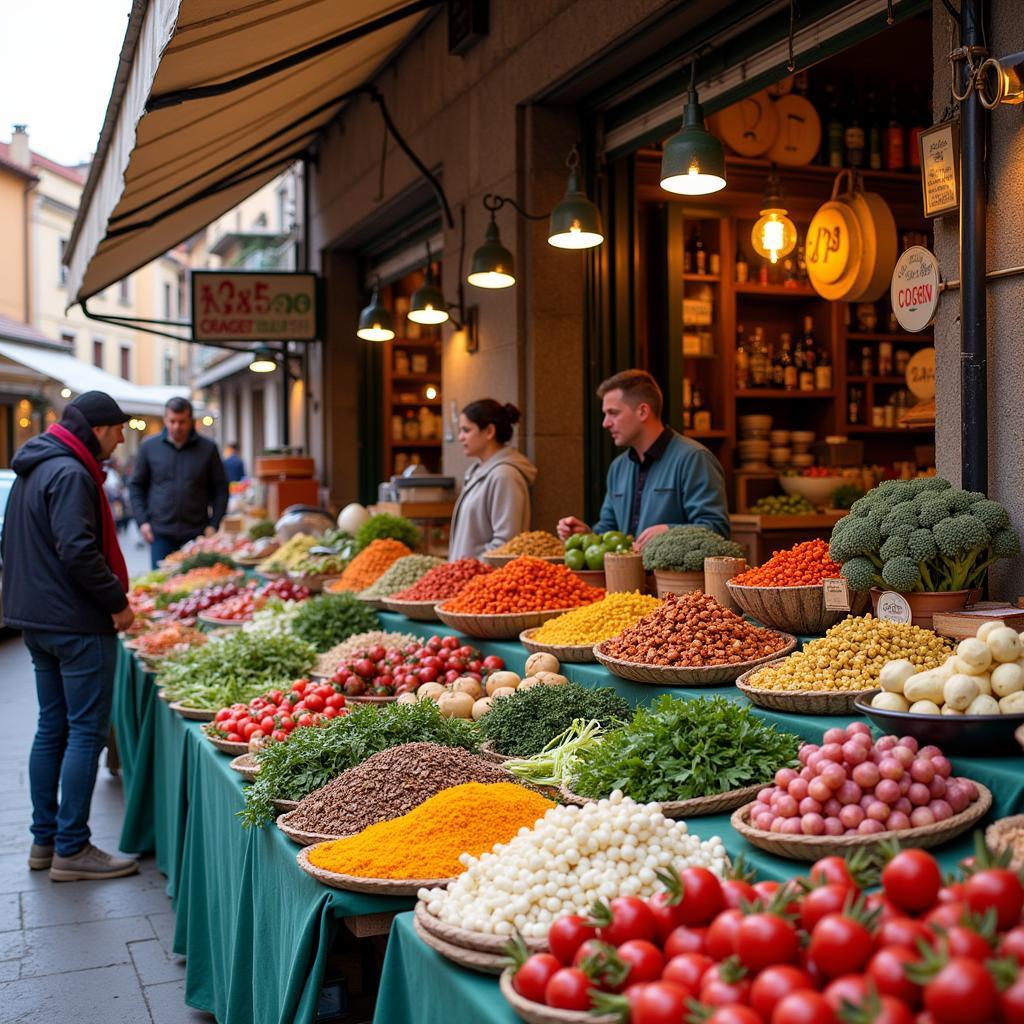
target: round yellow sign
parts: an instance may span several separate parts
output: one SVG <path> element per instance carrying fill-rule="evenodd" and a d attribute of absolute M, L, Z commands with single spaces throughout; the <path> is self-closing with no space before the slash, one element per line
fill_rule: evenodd
<path fill-rule="evenodd" d="M 907 386 L 918 400 L 925 401 L 934 397 L 935 393 L 935 350 L 932 346 L 920 350 L 911 358 L 907 365 L 906 376 Z"/>
<path fill-rule="evenodd" d="M 807 271 L 812 283 L 833 284 L 847 272 L 850 256 L 850 237 L 848 216 L 837 202 L 830 202 L 821 207 L 815 214 L 808 228 L 805 247 Z"/>

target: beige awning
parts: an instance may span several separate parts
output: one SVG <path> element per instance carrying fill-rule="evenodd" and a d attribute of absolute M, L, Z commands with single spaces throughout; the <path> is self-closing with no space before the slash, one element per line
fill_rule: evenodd
<path fill-rule="evenodd" d="M 309 144 L 341 107 L 346 92 L 367 82 L 433 6 L 420 0 L 135 0 L 104 125 L 68 249 L 68 303 L 85 300 L 191 236 L 281 173 Z M 193 96 L 167 106 L 180 92 L 232 82 L 293 58 L 313 46 L 322 51 L 218 95 Z"/>

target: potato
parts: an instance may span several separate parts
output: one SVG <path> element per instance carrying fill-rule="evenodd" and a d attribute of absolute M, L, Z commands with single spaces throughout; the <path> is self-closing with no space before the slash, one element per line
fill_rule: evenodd
<path fill-rule="evenodd" d="M 468 693 L 460 692 L 446 692 L 439 697 L 438 706 L 442 716 L 449 717 L 467 719 L 471 718 L 475 701 Z"/>
<path fill-rule="evenodd" d="M 522 680 L 517 689 L 521 691 L 525 691 L 535 687 L 545 685 L 543 680 L 537 676 L 531 675 Z"/>
<path fill-rule="evenodd" d="M 418 699 L 416 692 L 412 691 L 407 691 L 398 695 L 396 699 L 396 703 L 416 703 Z"/>
<path fill-rule="evenodd" d="M 1021 641 L 1016 631 L 1005 626 L 990 631 L 985 641 L 994 660 L 1002 663 L 1015 661 L 1021 654 Z"/>
<path fill-rule="evenodd" d="M 486 692 L 490 697 L 495 692 L 493 691 L 501 687 L 506 687 L 514 689 L 520 685 L 520 678 L 516 673 L 509 671 L 499 671 L 493 673 L 487 677 L 486 684 Z"/>
<path fill-rule="evenodd" d="M 964 711 L 979 694 L 979 688 L 975 677 L 962 674 L 956 674 L 946 681 L 943 687 L 943 700 L 944 704 L 951 706 L 958 710 Z"/>
<path fill-rule="evenodd" d="M 1019 714 L 1024 713 L 1024 690 L 1018 690 L 1000 698 L 998 702 L 1001 714 Z"/>
<path fill-rule="evenodd" d="M 1005 662 L 998 665 L 991 673 L 991 686 L 992 694 L 998 698 L 1004 698 L 1016 692 L 1024 690 L 1024 669 L 1016 662 Z"/>
<path fill-rule="evenodd" d="M 992 695 L 991 678 L 990 673 L 986 672 L 979 675 L 972 676 L 978 685 L 979 694 L 988 695 Z"/>
<path fill-rule="evenodd" d="M 567 677 L 558 673 L 545 671 L 540 671 L 535 673 L 535 677 L 544 685 L 552 686 L 559 685 L 566 685 L 568 681 Z"/>
<path fill-rule="evenodd" d="M 514 695 L 517 691 L 516 689 L 509 687 L 498 687 L 493 693 L 488 696 L 493 700 Z"/>
<path fill-rule="evenodd" d="M 964 712 L 953 708 L 948 705 L 944 705 L 941 712 L 942 715 L 951 716 L 955 715 L 962 716 L 964 715 Z"/>
<path fill-rule="evenodd" d="M 483 697 L 474 702 L 472 710 L 472 718 L 476 722 L 491 710 L 493 697 Z"/>
<path fill-rule="evenodd" d="M 979 675 L 985 673 L 988 668 L 981 668 L 963 661 L 959 656 L 954 656 L 951 663 L 951 674 L 958 674 Z"/>
<path fill-rule="evenodd" d="M 988 644 L 976 638 L 968 638 L 961 641 L 956 650 L 956 654 L 962 664 L 968 666 L 973 671 L 969 671 L 965 674 L 979 674 L 987 670 L 992 663 L 992 653 L 989 649 Z"/>
<path fill-rule="evenodd" d="M 903 693 L 908 702 L 912 703 L 923 700 L 928 700 L 936 705 L 943 700 L 943 687 L 946 679 L 938 669 L 917 673 L 906 680 L 903 689 Z"/>
<path fill-rule="evenodd" d="M 554 673 L 558 673 L 560 668 L 559 661 L 552 654 L 544 652 L 538 652 L 533 654 L 526 660 L 524 672 L 526 676 L 535 675 L 542 671 Z"/>
<path fill-rule="evenodd" d="M 984 694 L 980 694 L 969 706 L 964 713 L 967 715 L 993 715 L 1000 714 L 1000 710 L 998 702 L 991 696 Z"/>
<path fill-rule="evenodd" d="M 987 643 L 989 634 L 994 630 L 1004 627 L 1004 621 L 996 619 L 987 621 L 979 627 L 976 634 L 976 638 L 981 641 Z"/>
<path fill-rule="evenodd" d="M 483 691 L 480 682 L 471 676 L 464 676 L 455 679 L 451 684 L 450 688 L 452 692 L 458 692 L 467 693 L 472 697 L 474 701 L 482 697 Z"/>
<path fill-rule="evenodd" d="M 882 688 L 889 692 L 902 694 L 904 685 L 907 680 L 918 672 L 917 667 L 907 659 L 900 659 L 886 662 L 879 675 L 879 683 Z"/>
<path fill-rule="evenodd" d="M 432 699 L 436 701 L 446 692 L 444 685 L 437 682 L 430 682 L 420 685 L 416 691 L 417 699 Z"/>
<path fill-rule="evenodd" d="M 883 710 L 904 712 L 908 711 L 910 706 L 906 699 L 900 694 L 883 690 L 873 697 L 871 703 L 872 706 Z"/>
<path fill-rule="evenodd" d="M 909 711 L 914 714 L 937 715 L 941 714 L 941 710 L 937 704 L 930 700 L 919 700 L 910 705 Z"/>

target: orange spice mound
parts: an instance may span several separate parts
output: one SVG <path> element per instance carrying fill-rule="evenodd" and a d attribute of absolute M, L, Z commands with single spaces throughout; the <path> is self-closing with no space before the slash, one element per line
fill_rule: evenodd
<path fill-rule="evenodd" d="M 821 585 L 822 580 L 839 577 L 841 567 L 830 559 L 828 542 L 819 538 L 800 543 L 789 549 L 774 552 L 771 558 L 761 566 L 748 570 L 731 580 L 733 584 L 760 587 L 787 587 Z"/>
<path fill-rule="evenodd" d="M 534 557 L 524 556 L 516 559 L 492 573 L 474 577 L 458 594 L 443 605 L 445 611 L 468 614 L 505 614 L 580 607 L 602 599 L 605 595 L 605 590 L 587 585 L 563 565 L 553 564 Z"/>
<path fill-rule="evenodd" d="M 399 541 L 391 539 L 381 539 L 373 541 L 349 563 L 341 577 L 326 588 L 333 592 L 348 591 L 361 591 L 367 588 L 386 572 L 395 561 L 412 553 L 408 547 Z"/>

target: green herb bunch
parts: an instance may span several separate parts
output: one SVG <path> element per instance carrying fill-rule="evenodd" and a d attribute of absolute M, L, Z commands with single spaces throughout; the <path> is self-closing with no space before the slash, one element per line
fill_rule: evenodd
<path fill-rule="evenodd" d="M 221 553 L 204 551 L 188 557 L 178 565 L 174 571 L 175 576 L 197 568 L 207 568 L 219 564 L 223 564 L 233 568 L 234 562 L 230 557 Z"/>
<path fill-rule="evenodd" d="M 638 709 L 631 723 L 606 734 L 600 744 L 581 750 L 574 765 L 570 789 L 579 796 L 604 798 L 617 789 L 638 802 L 669 802 L 713 795 L 771 780 L 778 768 L 796 765 L 800 737 L 779 730 L 757 718 L 749 708 L 722 697 L 686 700 L 664 695 L 649 707 Z"/>
<path fill-rule="evenodd" d="M 355 538 L 357 550 L 362 552 L 373 540 L 392 539 L 400 541 L 413 552 L 419 547 L 421 539 L 419 529 L 409 519 L 387 513 L 383 513 L 373 516 L 356 531 Z"/>
<path fill-rule="evenodd" d="M 373 610 L 350 593 L 322 594 L 304 602 L 292 622 L 291 631 L 298 638 L 313 646 L 317 653 L 326 651 L 357 633 L 380 630 L 380 620 Z"/>
<path fill-rule="evenodd" d="M 605 729 L 630 721 L 632 714 L 629 704 L 610 687 L 592 689 L 573 683 L 554 686 L 537 686 L 494 701 L 491 710 L 478 722 L 481 735 L 500 753 L 516 757 L 529 757 L 540 752 L 551 740 L 567 730 L 576 719 L 595 720 Z"/>
<path fill-rule="evenodd" d="M 315 652 L 309 644 L 295 637 L 238 631 L 226 639 L 188 650 L 164 661 L 159 679 L 167 698 L 190 707 L 216 711 L 237 701 L 247 701 L 261 694 L 273 684 L 290 682 L 308 672 L 315 660 Z"/>
<path fill-rule="evenodd" d="M 248 529 L 247 534 L 249 540 L 254 541 L 265 538 L 273 537 L 275 534 L 275 529 L 274 522 L 269 519 L 264 519 L 256 522 Z"/>
<path fill-rule="evenodd" d="M 443 717 L 434 701 L 427 700 L 414 703 L 396 703 L 388 705 L 357 705 L 348 716 L 336 718 L 322 726 L 296 729 L 287 740 L 264 748 L 258 753 L 259 773 L 253 785 L 247 788 L 245 808 L 238 814 L 245 827 L 263 826 L 273 815 L 273 801 L 279 799 L 300 800 L 350 768 L 383 750 L 409 743 L 426 742 L 449 747 L 460 747 L 475 753 L 479 746 L 478 732 L 469 720 Z"/>

